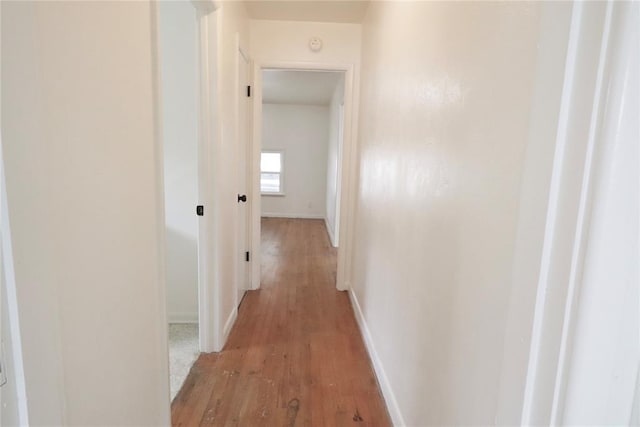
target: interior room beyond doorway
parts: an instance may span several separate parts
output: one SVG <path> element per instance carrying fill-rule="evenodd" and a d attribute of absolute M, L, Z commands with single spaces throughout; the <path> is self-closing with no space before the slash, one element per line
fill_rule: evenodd
<path fill-rule="evenodd" d="M 262 139 L 260 169 L 261 217 L 318 219 L 324 222 L 331 244 L 336 248 L 339 243 L 341 157 L 343 138 L 344 92 L 345 80 L 344 71 L 262 70 Z"/>

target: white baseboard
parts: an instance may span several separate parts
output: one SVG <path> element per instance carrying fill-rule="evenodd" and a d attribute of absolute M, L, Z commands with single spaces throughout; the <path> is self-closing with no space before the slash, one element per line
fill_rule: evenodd
<path fill-rule="evenodd" d="M 299 213 L 301 214 L 293 213 L 262 213 L 260 217 L 271 218 L 288 218 L 311 219 L 324 219 L 324 215 L 320 214 L 315 214 Z"/>
<path fill-rule="evenodd" d="M 227 320 L 225 323 L 223 331 L 223 335 L 222 346 L 223 346 L 223 348 L 227 341 L 230 332 L 237 318 L 238 312 L 238 308 L 234 307 Z"/>
<path fill-rule="evenodd" d="M 181 324 L 194 323 L 198 323 L 199 321 L 197 312 L 169 312 L 167 316 L 169 324 Z"/>
<path fill-rule="evenodd" d="M 393 424 L 395 426 L 406 426 L 389 381 L 374 345 L 371 334 L 367 325 L 362 311 L 356 296 L 351 287 L 348 292 L 353 306 L 355 316 L 365 343 L 370 358 L 373 364 L 374 369 Z"/>

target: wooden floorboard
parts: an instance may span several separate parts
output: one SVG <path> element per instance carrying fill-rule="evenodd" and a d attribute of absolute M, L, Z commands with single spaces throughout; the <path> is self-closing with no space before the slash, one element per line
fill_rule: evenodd
<path fill-rule="evenodd" d="M 182 388 L 172 403 L 172 422 L 174 426 L 391 426 L 390 421 L 346 292 L 340 292 L 335 289 L 336 267 L 336 250 L 330 245 L 323 220 L 264 218 L 262 222 L 262 267 L 261 290 L 247 292 L 240 307 L 238 317 L 223 351 L 215 354 L 202 354 L 192 368 Z"/>

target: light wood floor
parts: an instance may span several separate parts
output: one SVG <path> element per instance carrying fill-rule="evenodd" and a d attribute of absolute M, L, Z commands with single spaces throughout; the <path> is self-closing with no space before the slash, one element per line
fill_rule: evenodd
<path fill-rule="evenodd" d="M 319 220 L 283 219 L 262 219 L 262 282 L 260 291 L 248 291 L 241 305 L 236 323 L 222 352 L 215 354 L 202 354 L 195 364 L 172 405 L 172 421 L 175 426 L 217 425 L 262 426 L 333 426 L 366 425 L 387 426 L 391 424 L 346 292 L 335 290 L 336 251 L 329 243 L 324 222 Z"/>

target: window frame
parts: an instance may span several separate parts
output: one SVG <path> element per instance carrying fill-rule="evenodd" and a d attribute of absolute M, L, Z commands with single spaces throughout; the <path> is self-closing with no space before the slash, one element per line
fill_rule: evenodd
<path fill-rule="evenodd" d="M 260 192 L 261 196 L 272 196 L 281 197 L 286 195 L 284 187 L 285 167 L 285 149 L 261 149 L 260 156 L 260 168 L 259 172 L 260 180 Z M 263 172 L 261 164 L 262 156 L 263 153 L 273 153 L 280 154 L 280 172 Z M 261 183 L 262 181 L 262 173 L 277 173 L 280 177 L 280 191 L 276 192 L 263 192 Z"/>

